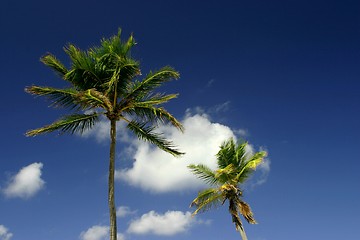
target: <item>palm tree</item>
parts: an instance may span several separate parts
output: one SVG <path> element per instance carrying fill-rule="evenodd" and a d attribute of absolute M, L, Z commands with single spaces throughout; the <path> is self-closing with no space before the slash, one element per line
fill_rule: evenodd
<path fill-rule="evenodd" d="M 189 207 L 197 207 L 193 214 L 194 215 L 200 212 L 203 212 L 223 204 L 228 201 L 229 205 L 228 209 L 234 223 L 237 231 L 239 231 L 243 240 L 247 240 L 247 238 L 239 213 L 246 219 L 248 223 L 256 224 L 253 214 L 250 207 L 246 202 L 242 200 L 242 191 L 239 186 L 239 185 L 244 183 L 255 169 L 263 160 L 267 153 L 263 151 L 252 154 L 248 151 L 248 143 L 246 142 L 236 144 L 232 138 L 222 144 L 219 151 L 216 156 L 217 160 L 218 169 L 214 171 L 208 167 L 202 164 L 188 166 L 192 172 L 207 183 L 214 187 L 200 191 Z"/>
<path fill-rule="evenodd" d="M 131 58 L 130 51 L 135 44 L 132 34 L 124 43 L 121 39 L 121 30 L 119 29 L 118 34 L 108 39 L 103 39 L 100 46 L 83 51 L 71 44 L 64 48 L 71 61 L 71 68 L 67 68 L 53 54 L 48 54 L 41 58 L 42 62 L 53 70 L 64 80 L 68 83 L 69 87 L 61 89 L 57 88 L 33 86 L 26 87 L 25 91 L 33 95 L 44 96 L 51 100 L 53 107 L 66 107 L 73 112 L 48 125 L 37 129 L 28 131 L 25 135 L 32 136 L 57 131 L 64 133 L 82 133 L 91 128 L 104 116 L 110 121 L 110 153 L 108 187 L 108 200 L 110 215 L 110 240 L 116 240 L 117 230 L 114 194 L 115 148 L 116 144 L 116 121 L 125 121 L 128 129 L 134 133 L 140 139 L 150 142 L 165 151 L 175 156 L 182 155 L 180 151 L 176 149 L 172 142 L 165 139 L 162 134 L 155 131 L 159 123 L 171 124 L 182 132 L 183 128 L 180 122 L 160 105 L 177 97 L 177 94 L 169 94 L 155 93 L 154 90 L 166 82 L 179 77 L 179 73 L 170 67 L 165 67 L 157 71 L 148 73 L 141 81 L 135 78 L 141 75 L 139 62 Z"/>

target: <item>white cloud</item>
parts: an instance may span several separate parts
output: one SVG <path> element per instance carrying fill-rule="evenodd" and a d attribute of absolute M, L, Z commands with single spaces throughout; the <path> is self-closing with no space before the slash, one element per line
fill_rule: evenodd
<path fill-rule="evenodd" d="M 146 234 L 150 234 L 166 236 L 171 236 L 180 233 L 186 232 L 196 221 L 192 216 L 190 212 L 172 211 L 167 211 L 164 215 L 154 212 L 156 211 L 151 211 L 143 215 L 139 219 L 133 220 L 130 224 L 128 229 L 128 233 L 143 235 Z"/>
<path fill-rule="evenodd" d="M 107 240 L 109 237 L 109 232 L 110 228 L 108 226 L 96 225 L 91 227 L 88 230 L 84 231 L 80 234 L 80 239 L 83 240 Z M 120 240 L 125 240 L 125 235 L 118 233 L 117 234 L 117 239 Z"/>
<path fill-rule="evenodd" d="M 228 111 L 230 108 L 230 103 L 231 103 L 230 101 L 226 101 L 226 102 L 216 105 L 208 110 L 211 112 L 218 113 L 222 113 Z"/>
<path fill-rule="evenodd" d="M 10 240 L 12 238 L 13 234 L 9 232 L 9 231 L 4 225 L 0 225 L 0 240 Z"/>
<path fill-rule="evenodd" d="M 123 234 L 118 233 L 117 236 L 117 240 L 125 240 L 125 235 Z"/>
<path fill-rule="evenodd" d="M 136 150 L 133 157 L 136 160 L 131 168 L 117 171 L 116 178 L 124 180 L 130 184 L 154 192 L 163 192 L 184 190 L 191 189 L 197 189 L 205 184 L 194 176 L 187 167 L 190 164 L 197 164 L 202 163 L 214 169 L 216 168 L 216 155 L 222 142 L 230 138 L 235 136 L 232 130 L 227 126 L 217 123 L 211 122 L 208 115 L 199 113 L 193 114 L 188 111 L 182 123 L 186 131 L 182 133 L 170 126 L 164 126 L 159 129 L 167 139 L 171 139 L 179 148 L 179 149 L 187 154 L 179 158 L 175 158 L 161 150 L 146 143 L 137 141 Z"/>
<path fill-rule="evenodd" d="M 101 226 L 97 225 L 90 228 L 86 231 L 81 233 L 80 235 L 80 239 L 83 240 L 104 240 L 108 238 L 109 234 L 109 227 L 107 226 Z"/>
<path fill-rule="evenodd" d="M 117 124 L 118 139 L 122 142 L 126 143 L 123 149 L 120 153 L 122 158 L 135 159 L 131 167 L 124 169 L 116 170 L 116 179 L 124 181 L 130 184 L 155 193 L 170 192 L 199 189 L 206 186 L 204 182 L 198 179 L 191 173 L 187 167 L 190 164 L 204 164 L 215 170 L 216 166 L 216 155 L 222 143 L 230 138 L 243 137 L 248 136 L 248 131 L 241 129 L 234 130 L 227 126 L 213 121 L 207 113 L 214 113 L 226 110 L 231 102 L 225 102 L 208 110 L 198 107 L 191 109 L 187 109 L 182 123 L 186 129 L 183 134 L 173 127 L 169 126 L 162 126 L 157 130 L 164 134 L 165 138 L 173 141 L 180 150 L 187 154 L 179 158 L 175 158 L 150 144 L 137 140 L 126 128 L 126 123 L 121 121 Z M 104 119 L 91 130 L 83 134 L 86 137 L 95 137 L 99 142 L 109 141 L 109 123 Z M 257 181 L 256 185 L 263 184 L 266 180 L 268 173 L 264 162 L 259 168 L 259 172 L 263 173 Z M 252 148 L 248 151 L 253 152 Z"/>
<path fill-rule="evenodd" d="M 129 207 L 125 206 L 120 206 L 119 208 L 118 206 L 116 213 L 118 218 L 129 216 L 127 215 L 131 215 L 135 213 L 136 213 L 136 211 L 132 211 Z"/>
<path fill-rule="evenodd" d="M 257 178 L 255 180 L 254 186 L 256 186 L 264 184 L 267 180 L 270 170 L 270 166 L 271 162 L 269 158 L 264 158 L 263 162 L 258 166 L 257 171 L 260 172 L 260 176 Z"/>
<path fill-rule="evenodd" d="M 3 190 L 4 194 L 8 197 L 30 198 L 43 188 L 45 183 L 43 179 L 41 179 L 42 170 L 43 164 L 41 163 L 33 163 L 21 169 L 15 176 L 11 177 L 10 181 L 7 187 Z"/>

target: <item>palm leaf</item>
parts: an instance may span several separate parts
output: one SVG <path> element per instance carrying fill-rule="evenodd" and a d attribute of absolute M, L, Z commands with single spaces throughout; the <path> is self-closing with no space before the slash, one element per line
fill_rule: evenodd
<path fill-rule="evenodd" d="M 151 72 L 146 76 L 144 80 L 133 83 L 135 84 L 130 85 L 128 91 L 127 89 L 128 94 L 127 95 L 124 99 L 141 99 L 154 89 L 160 86 L 164 83 L 170 81 L 170 80 L 179 78 L 179 73 L 174 70 L 173 68 L 169 67 L 165 67 L 153 73 Z"/>
<path fill-rule="evenodd" d="M 154 106 L 149 103 L 143 102 L 139 102 L 141 103 L 134 103 L 128 107 L 124 107 L 124 112 L 128 113 L 130 115 L 143 120 L 144 121 L 155 124 L 161 123 L 163 124 L 167 124 L 169 123 L 181 131 L 185 131 L 182 125 L 176 118 L 163 108 L 161 107 L 159 108 Z"/>
<path fill-rule="evenodd" d="M 53 69 L 60 77 L 64 77 L 65 74 L 67 74 L 68 70 L 55 56 L 51 54 L 46 54 L 48 55 L 43 56 L 40 60 L 46 65 Z"/>
<path fill-rule="evenodd" d="M 32 87 L 27 87 L 26 86 L 25 91 L 31 94 L 41 96 L 45 96 L 49 98 L 52 102 L 52 106 L 59 107 L 68 107 L 72 109 L 78 107 L 79 107 L 79 105 L 77 101 L 77 97 L 78 91 L 72 88 L 66 89 L 60 89 L 49 87 L 30 86 Z"/>
<path fill-rule="evenodd" d="M 200 164 L 196 165 L 192 164 L 188 166 L 188 167 L 194 175 L 195 174 L 199 178 L 207 183 L 212 185 L 216 185 L 218 183 L 218 179 L 216 177 L 214 172 L 208 167 L 206 165 Z"/>
<path fill-rule="evenodd" d="M 113 108 L 109 99 L 103 94 L 95 89 L 88 89 L 88 90 L 80 92 L 77 96 L 80 103 L 81 104 L 86 108 L 95 108 L 100 107 L 104 109 L 109 112 L 113 112 Z"/>
<path fill-rule="evenodd" d="M 149 128 L 146 123 L 142 123 L 135 121 L 130 121 L 124 118 L 122 119 L 128 122 L 127 128 L 133 132 L 134 132 L 136 136 L 140 139 L 147 141 L 155 145 L 166 152 L 167 152 L 175 156 L 178 156 L 184 154 L 175 148 L 175 147 L 171 141 L 167 141 L 163 136 L 164 135 L 154 132 L 155 128 L 155 127 L 150 126 Z"/>
<path fill-rule="evenodd" d="M 91 128 L 95 123 L 98 119 L 99 115 L 98 113 L 95 113 L 91 114 L 76 114 L 65 116 L 59 120 L 49 125 L 37 129 L 31 130 L 26 133 L 26 136 L 35 136 L 41 134 L 52 132 L 58 130 L 61 132 L 66 133 L 74 134 L 75 133 L 82 133 L 86 130 Z"/>
<path fill-rule="evenodd" d="M 233 139 L 232 138 L 227 141 L 223 142 L 220 147 L 220 149 L 216 155 L 219 168 L 226 168 L 229 164 L 233 164 L 236 165 L 235 161 L 234 161 L 236 153 L 235 148 L 235 144 Z"/>
<path fill-rule="evenodd" d="M 223 203 L 224 199 L 224 197 L 219 189 L 215 188 L 210 188 L 202 191 L 198 193 L 198 195 L 193 201 L 190 206 L 191 207 L 196 207 L 196 209 L 193 214 L 193 215 L 210 210 L 219 206 Z"/>
<path fill-rule="evenodd" d="M 240 201 L 237 202 L 237 206 L 239 210 L 239 211 L 247 221 L 248 223 L 253 224 L 257 224 L 256 220 L 254 219 L 253 212 L 251 210 L 250 206 L 245 202 L 240 200 Z"/>
<path fill-rule="evenodd" d="M 258 165 L 262 162 L 267 153 L 265 151 L 261 151 L 254 154 L 248 161 L 244 162 L 242 166 L 240 166 L 240 170 L 236 177 L 236 179 L 240 182 L 241 182 L 246 179 L 249 174 L 255 170 Z"/>

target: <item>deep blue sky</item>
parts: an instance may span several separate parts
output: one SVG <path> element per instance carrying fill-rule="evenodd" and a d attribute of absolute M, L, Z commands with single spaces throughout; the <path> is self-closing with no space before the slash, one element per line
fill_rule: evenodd
<path fill-rule="evenodd" d="M 300 1 L 234 1 L 112 1 L 108 0 L 68 1 L 19 1 L 3 0 L 0 4 L 1 53 L 0 70 L 3 87 L 0 96 L 1 108 L 0 195 L 0 223 L 12 240 L 79 239 L 81 234 L 94 226 L 106 227 L 108 223 L 106 192 L 106 176 L 108 156 L 108 143 L 95 138 L 96 133 L 88 137 L 51 135 L 27 139 L 24 135 L 26 130 L 44 125 L 58 118 L 65 111 L 49 109 L 45 99 L 34 98 L 23 91 L 24 87 L 31 84 L 63 87 L 63 82 L 40 62 L 39 58 L 47 52 L 53 53 L 65 63 L 69 63 L 62 49 L 69 42 L 83 49 L 96 45 L 102 37 L 111 37 L 121 26 L 124 38 L 133 33 L 138 44 L 131 53 L 142 63 L 143 73 L 169 64 L 181 73 L 180 80 L 166 85 L 163 91 L 180 93 L 180 97 L 165 107 L 182 121 L 197 116 L 237 132 L 241 128 L 256 149 L 265 148 L 269 153 L 270 168 L 265 184 L 248 188 L 244 198 L 252 207 L 259 225 L 244 225 L 250 240 L 345 239 L 359 239 L 360 206 L 360 176 L 358 172 L 360 165 L 360 112 L 360 2 L 351 0 L 337 1 L 304 0 Z M 183 232 L 164 237 L 153 234 L 139 235 L 128 230 L 130 222 L 153 210 L 161 216 L 168 211 L 192 211 L 187 207 L 198 190 L 183 190 L 159 193 L 146 190 L 136 185 L 117 181 L 117 206 L 127 206 L 134 212 L 123 218 L 119 218 L 119 231 L 127 239 L 241 239 L 232 224 L 225 207 L 210 213 L 202 214 Z M 46 184 L 29 198 L 7 197 L 4 192 L 11 180 L 21 169 L 35 163 L 42 163 L 41 178 Z M 118 152 L 118 168 L 131 165 L 130 155 L 124 154 L 128 143 L 120 142 Z M 0 228 L 0 240 L 6 239 L 2 233 Z"/>

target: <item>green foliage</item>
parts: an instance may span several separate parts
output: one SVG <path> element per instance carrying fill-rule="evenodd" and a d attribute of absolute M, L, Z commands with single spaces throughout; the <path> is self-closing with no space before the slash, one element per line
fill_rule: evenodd
<path fill-rule="evenodd" d="M 170 124 L 183 131 L 182 124 L 161 105 L 177 97 L 177 94 L 161 94 L 154 91 L 164 83 L 179 78 L 179 73 L 170 67 L 165 67 L 155 72 L 151 72 L 141 80 L 134 78 L 140 75 L 140 64 L 130 56 L 131 48 L 136 44 L 132 35 L 125 41 L 121 41 L 121 29 L 118 34 L 108 39 L 102 39 L 101 45 L 84 51 L 69 43 L 64 49 L 71 61 L 71 66 L 68 70 L 54 55 L 48 54 L 41 58 L 41 61 L 65 80 L 71 84 L 70 88 L 59 89 L 50 87 L 32 86 L 25 89 L 28 93 L 39 96 L 45 96 L 52 102 L 51 106 L 68 108 L 75 111 L 71 116 L 80 116 L 84 110 L 96 111 L 99 115 L 103 114 L 110 120 L 125 120 L 128 124 L 128 128 L 140 138 L 154 144 L 160 148 L 174 155 L 183 154 L 175 149 L 172 143 L 164 139 L 161 134 L 156 133 L 156 127 L 160 124 Z M 87 118 L 80 118 L 73 119 L 65 117 L 55 122 L 42 128 L 29 131 L 27 135 L 34 135 L 56 131 L 69 133 L 80 132 L 92 127 L 94 122 Z"/>
<path fill-rule="evenodd" d="M 28 131 L 26 134 L 28 136 L 35 136 L 41 134 L 52 132 L 56 130 L 59 130 L 64 133 L 72 133 L 70 134 L 78 133 L 82 133 L 87 130 L 94 126 L 94 125 L 98 120 L 99 115 L 96 113 L 92 113 L 94 114 L 75 114 L 62 117 L 61 119 L 49 125 L 33 130 Z"/>
<path fill-rule="evenodd" d="M 229 204 L 229 212 L 235 225 L 237 231 L 240 231 L 243 240 L 247 239 L 239 214 L 240 214 L 245 218 L 248 223 L 254 224 L 256 223 L 249 205 L 241 199 L 242 197 L 242 192 L 239 186 L 246 181 L 259 164 L 261 164 L 267 153 L 265 151 L 257 152 L 253 154 L 249 151 L 250 148 L 247 142 L 236 144 L 232 138 L 220 145 L 220 149 L 216 156 L 217 160 L 218 169 L 213 170 L 203 164 L 195 165 L 189 165 L 188 167 L 196 176 L 213 186 L 198 193 L 197 197 L 191 202 L 191 207 L 196 207 L 194 215 L 200 212 L 204 212 L 225 203 L 227 201 Z"/>

